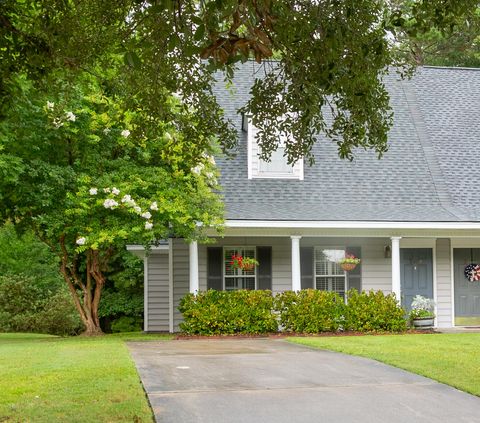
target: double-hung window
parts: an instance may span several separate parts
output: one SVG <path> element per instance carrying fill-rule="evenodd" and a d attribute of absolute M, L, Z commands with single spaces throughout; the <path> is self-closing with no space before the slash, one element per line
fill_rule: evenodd
<path fill-rule="evenodd" d="M 344 297 L 347 290 L 347 275 L 338 262 L 345 257 L 346 252 L 344 248 L 323 248 L 317 247 L 315 250 L 314 259 L 315 285 L 316 289 L 337 292 L 340 296 Z"/>
<path fill-rule="evenodd" d="M 254 266 L 252 270 L 235 269 L 231 264 L 233 255 L 251 258 L 256 258 L 256 247 L 225 247 L 224 250 L 223 276 L 224 282 L 224 289 L 227 291 L 231 291 L 243 289 L 254 290 L 256 289 L 256 271 L 257 266 Z"/>

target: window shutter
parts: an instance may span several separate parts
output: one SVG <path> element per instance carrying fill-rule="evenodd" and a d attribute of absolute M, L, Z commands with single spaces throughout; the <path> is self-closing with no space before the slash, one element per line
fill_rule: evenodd
<path fill-rule="evenodd" d="M 300 255 L 301 277 L 301 289 L 313 288 L 314 284 L 313 283 L 314 278 L 313 271 L 313 255 L 314 251 L 313 247 L 300 247 Z"/>
<path fill-rule="evenodd" d="M 362 288 L 361 279 L 361 270 L 362 262 L 356 266 L 354 270 L 347 272 L 348 278 L 348 290 L 353 288 L 360 292 L 361 292 Z M 361 247 L 346 247 L 346 254 L 352 254 L 357 257 L 361 259 Z"/>
<path fill-rule="evenodd" d="M 260 263 L 257 267 L 257 289 L 264 290 L 272 290 L 272 247 L 265 247 L 257 247 L 257 261 Z"/>
<path fill-rule="evenodd" d="M 223 290 L 223 251 L 222 247 L 207 247 L 207 289 Z"/>

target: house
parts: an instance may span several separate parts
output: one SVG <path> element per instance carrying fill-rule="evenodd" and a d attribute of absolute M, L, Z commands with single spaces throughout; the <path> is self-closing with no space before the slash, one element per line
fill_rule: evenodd
<path fill-rule="evenodd" d="M 226 114 L 237 127 L 239 135 L 238 151 L 234 160 L 218 159 L 226 211 L 226 232 L 212 245 L 188 244 L 180 239 L 171 239 L 155 248 L 145 259 L 145 331 L 177 331 L 182 316 L 177 309 L 179 301 L 186 293 L 209 289 L 270 289 L 274 292 L 311 288 L 335 291 L 342 295 L 350 288 L 394 292 L 407 308 L 417 293 L 432 298 L 436 301 L 436 326 L 441 328 L 480 325 L 480 282 L 471 282 L 463 275 L 466 265 L 480 263 L 480 70 L 459 68 L 422 67 L 412 80 L 399 80 L 395 73 L 385 78 L 394 112 L 394 125 L 389 134 L 390 151 L 379 161 L 372 151 L 357 150 L 354 162 L 338 159 L 335 143 L 321 139 L 313 148 L 317 163 L 311 167 L 300 162 L 293 167 L 287 166 L 281 149 L 274 153 L 270 164 L 258 159 L 254 127 L 249 123 L 242 128 L 242 117 L 235 112 L 246 102 L 254 76 L 254 64 L 249 62 L 240 68 L 235 79 L 235 93 L 220 84 L 217 94 Z M 260 262 L 252 271 L 231 270 L 227 265 L 233 253 L 254 257 Z M 344 272 L 337 261 L 346 254 L 353 254 L 362 260 L 354 271 Z M 141 255 L 140 247 L 130 246 Z"/>

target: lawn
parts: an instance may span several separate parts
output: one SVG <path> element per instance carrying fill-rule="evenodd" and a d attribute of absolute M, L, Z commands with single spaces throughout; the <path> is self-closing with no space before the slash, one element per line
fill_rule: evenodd
<path fill-rule="evenodd" d="M 47 335 L 25 334 L 0 334 L 0 422 L 51 422 L 55 421 L 76 422 L 153 422 L 152 413 L 142 387 L 132 360 L 125 344 L 126 340 L 170 339 L 168 336 L 157 336 L 138 334 L 109 335 L 92 338 L 79 337 L 61 338 Z"/>
<path fill-rule="evenodd" d="M 416 373 L 455 387 L 461 390 L 480 396 L 480 333 L 468 333 L 466 334 L 419 334 L 371 336 L 320 337 L 298 338 L 290 338 L 289 341 L 312 347 L 336 351 L 370 358 Z"/>

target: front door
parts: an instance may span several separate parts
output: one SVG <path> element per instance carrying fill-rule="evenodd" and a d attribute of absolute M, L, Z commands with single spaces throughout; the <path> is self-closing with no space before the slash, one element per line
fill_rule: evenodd
<path fill-rule="evenodd" d="M 459 248 L 454 250 L 454 273 L 455 325 L 462 326 L 475 326 L 480 325 L 480 281 L 470 282 L 464 275 L 465 266 L 469 264 L 480 264 L 480 249 Z"/>
<path fill-rule="evenodd" d="M 402 305 L 408 312 L 411 308 L 412 299 L 417 295 L 421 295 L 428 298 L 433 298 L 433 277 L 432 248 L 403 248 L 400 250 L 401 266 L 401 299 Z"/>

